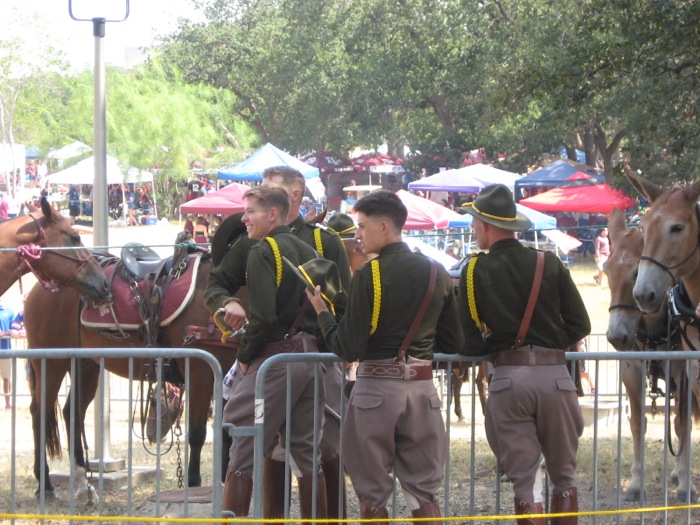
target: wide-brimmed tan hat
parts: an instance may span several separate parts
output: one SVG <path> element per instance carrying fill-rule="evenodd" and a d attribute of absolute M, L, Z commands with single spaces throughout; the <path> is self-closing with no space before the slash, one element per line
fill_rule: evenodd
<path fill-rule="evenodd" d="M 462 207 L 466 212 L 484 222 L 500 228 L 515 231 L 524 231 L 530 229 L 532 225 L 530 219 L 520 212 L 517 211 L 511 191 L 504 184 L 494 184 L 484 189 L 478 196 L 474 202 L 464 204 Z"/>

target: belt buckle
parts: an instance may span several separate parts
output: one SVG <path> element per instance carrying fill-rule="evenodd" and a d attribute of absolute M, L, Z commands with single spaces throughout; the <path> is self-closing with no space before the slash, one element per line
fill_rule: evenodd
<path fill-rule="evenodd" d="M 410 380 L 411 378 L 411 374 L 412 370 L 411 366 L 407 364 L 403 364 L 402 366 L 404 367 L 404 374 L 403 379 L 406 380 Z"/>

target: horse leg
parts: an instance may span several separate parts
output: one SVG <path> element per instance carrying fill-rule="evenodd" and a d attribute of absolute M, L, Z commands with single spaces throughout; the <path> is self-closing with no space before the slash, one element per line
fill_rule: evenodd
<path fill-rule="evenodd" d="M 206 437 L 208 412 L 212 397 L 213 385 L 213 378 L 209 366 L 201 360 L 193 359 L 190 362 L 190 382 L 188 395 L 189 399 L 189 436 L 190 458 L 188 468 L 188 477 L 187 482 L 189 487 L 196 487 L 201 486 L 201 451 L 204 445 Z M 224 450 L 224 454 L 228 455 L 228 450 Z"/>
<path fill-rule="evenodd" d="M 464 420 L 461 404 L 461 391 L 465 376 L 468 376 L 468 369 L 467 365 L 463 371 L 462 367 L 463 363 L 460 363 L 459 368 L 452 368 L 452 397 L 454 400 L 454 412 L 460 422 Z"/>
<path fill-rule="evenodd" d="M 639 501 L 643 490 L 641 471 L 642 467 L 641 457 L 644 435 L 642 428 L 642 413 L 644 398 L 644 385 L 646 373 L 642 361 L 622 361 L 622 381 L 626 389 L 630 406 L 630 428 L 633 439 L 633 459 L 631 471 L 631 479 L 625 492 L 625 500 L 630 501 Z"/>
<path fill-rule="evenodd" d="M 690 360 L 686 362 L 685 372 L 692 388 L 689 397 L 688 384 L 681 381 L 677 381 L 677 401 L 675 407 L 674 429 L 679 440 L 680 453 L 676 459 L 676 467 L 673 472 L 671 482 L 676 481 L 678 485 L 677 492 L 677 502 L 682 503 L 696 502 L 697 492 L 692 480 L 692 473 L 690 463 L 690 454 L 692 426 L 692 421 L 688 417 L 688 403 L 693 403 L 693 398 L 698 392 L 698 360 Z M 683 371 L 676 372 L 680 380 Z"/>
<path fill-rule="evenodd" d="M 476 379 L 476 384 L 482 409 L 482 414 L 485 415 L 488 387 L 489 382 L 494 370 L 493 369 L 493 363 L 486 361 L 484 361 L 479 364 Z"/>
<path fill-rule="evenodd" d="M 92 502 L 97 502 L 98 496 L 95 490 L 89 483 L 87 479 L 87 469 L 82 439 L 83 435 L 85 415 L 88 407 L 95 397 L 99 381 L 99 369 L 93 361 L 88 359 L 78 359 L 76 363 L 76 374 L 63 410 L 63 415 L 69 444 L 72 439 L 73 453 L 70 464 L 71 468 L 75 467 L 75 477 L 77 485 L 75 497 L 77 501 L 85 503 Z M 74 417 L 74 428 L 71 427 L 71 405 L 72 393 L 74 386 L 76 390 L 75 402 L 78 410 Z"/>
<path fill-rule="evenodd" d="M 58 393 L 63 379 L 69 368 L 70 360 L 51 360 L 51 367 L 47 363 L 44 389 L 42 391 L 42 359 L 30 359 L 29 379 L 31 395 L 30 411 L 32 418 L 32 424 L 34 444 L 34 462 L 33 471 L 36 479 L 40 484 L 34 494 L 38 499 L 43 492 L 47 500 L 55 499 L 55 492 L 50 480 L 47 453 L 50 459 L 60 458 L 61 454 L 60 436 L 58 427 L 57 404 Z M 45 426 L 45 443 L 41 442 L 42 421 L 41 416 L 42 396 L 45 396 L 46 415 Z M 41 464 L 44 460 L 44 483 L 41 487 Z"/>

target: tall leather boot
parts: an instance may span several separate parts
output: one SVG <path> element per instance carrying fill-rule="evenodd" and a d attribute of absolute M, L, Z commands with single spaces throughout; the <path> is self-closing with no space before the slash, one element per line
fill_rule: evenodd
<path fill-rule="evenodd" d="M 275 460 L 265 457 L 263 461 L 263 518 L 284 518 L 285 498 L 284 498 L 287 479 L 285 477 L 285 462 Z"/>
<path fill-rule="evenodd" d="M 561 493 L 553 493 L 551 500 L 551 504 L 550 513 L 559 513 L 578 512 L 577 488 L 573 487 Z M 550 518 L 550 525 L 577 525 L 578 521 L 578 516 L 568 516 L 566 517 Z"/>
<path fill-rule="evenodd" d="M 388 519 L 388 512 L 386 508 L 382 508 L 374 507 L 361 501 L 360 504 L 360 515 L 361 519 L 371 519 L 375 520 Z M 373 523 L 373 525 L 389 525 L 388 521 L 383 522 L 379 521 Z"/>
<path fill-rule="evenodd" d="M 302 519 L 313 519 L 313 474 L 309 475 L 297 478 L 299 492 L 300 506 L 300 512 Z M 326 485 L 323 472 L 320 472 L 317 476 L 317 481 L 316 485 L 317 489 L 316 498 L 316 512 L 315 519 L 325 519 L 329 516 L 327 515 L 326 496 Z"/>
<path fill-rule="evenodd" d="M 222 510 L 233 512 L 236 517 L 249 516 L 250 505 L 252 496 L 253 482 L 252 476 L 248 474 L 243 474 L 230 467 L 227 471 L 225 483 L 223 490 L 222 506 Z"/>
<path fill-rule="evenodd" d="M 542 503 L 529 503 L 515 498 L 514 502 L 515 508 L 515 515 L 543 514 L 543 508 Z M 533 518 L 523 517 L 516 520 L 517 525 L 545 525 L 545 518 L 542 517 L 538 518 Z"/>
<path fill-rule="evenodd" d="M 417 509 L 412 511 L 412 518 L 440 518 L 441 514 L 439 506 L 437 502 L 430 503 L 426 503 Z M 417 525 L 441 525 L 442 522 L 438 521 L 415 521 L 414 524 Z"/>
<path fill-rule="evenodd" d="M 347 517 L 347 509 L 346 504 L 347 500 L 346 493 L 345 477 L 340 467 L 340 459 L 337 455 L 334 459 L 322 463 L 322 469 L 324 474 L 327 502 L 327 510 L 329 518 L 343 519 Z M 339 501 L 342 490 L 342 507 Z"/>

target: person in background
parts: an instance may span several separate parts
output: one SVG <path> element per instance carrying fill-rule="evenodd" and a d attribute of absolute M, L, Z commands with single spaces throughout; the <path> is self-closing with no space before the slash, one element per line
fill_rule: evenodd
<path fill-rule="evenodd" d="M 591 324 L 585 305 L 569 272 L 555 253 L 539 251 L 524 247 L 515 236 L 515 232 L 529 230 L 531 221 L 517 210 L 511 192 L 505 185 L 496 184 L 486 188 L 465 210 L 473 216 L 473 224 L 479 248 L 489 252 L 475 255 L 462 271 L 458 291 L 458 300 L 468 356 L 493 355 L 494 371 L 490 384 L 485 414 L 485 428 L 488 442 L 508 478 L 513 484 L 515 511 L 518 525 L 545 525 L 545 519 L 527 516 L 543 513 L 541 455 L 545 458 L 552 497 L 550 513 L 577 512 L 576 455 L 584 424 L 576 388 L 565 359 L 565 351 L 591 333 Z M 551 525 L 576 525 L 577 516 L 551 519 Z"/>
<path fill-rule="evenodd" d="M 135 195 L 132 189 L 128 188 L 125 200 L 126 199 L 129 226 L 136 226 L 139 224 L 136 218 L 136 206 Z"/>
<path fill-rule="evenodd" d="M 607 227 L 600 230 L 599 235 L 594 239 L 595 261 L 599 272 L 594 278 L 595 282 L 601 287 L 603 283 L 603 277 L 605 276 L 604 265 L 610 254 L 610 244 L 608 236 L 608 231 Z"/>
<path fill-rule="evenodd" d="M 208 228 L 206 220 L 202 215 L 196 218 L 196 222 L 193 227 L 193 231 L 192 233 L 194 242 L 198 244 L 206 244 L 208 241 Z"/>
<path fill-rule="evenodd" d="M 80 207 L 81 203 L 80 198 L 80 193 L 75 185 L 71 185 L 67 195 L 68 205 L 69 209 L 69 213 L 71 224 L 75 224 L 76 219 L 80 214 Z"/>
<path fill-rule="evenodd" d="M 186 220 L 184 225 L 184 229 L 188 232 L 189 232 L 190 236 L 194 239 L 194 215 L 189 214 L 186 216 Z"/>
<path fill-rule="evenodd" d="M 318 315 L 318 322 L 328 348 L 347 362 L 360 360 L 342 431 L 342 447 L 345 464 L 360 502 L 361 519 L 372 519 L 381 524 L 389 523 L 387 505 L 394 488 L 392 471 L 399 480 L 413 519 L 438 518 L 442 515 L 435 495 L 441 484 L 448 444 L 438 396 L 432 378 L 432 360 L 434 352 L 454 353 L 463 350 L 463 339 L 452 281 L 445 269 L 422 255 L 413 253 L 402 240 L 402 230 L 407 218 L 407 209 L 395 193 L 383 190 L 366 195 L 354 205 L 359 218 L 356 238 L 361 239 L 364 253 L 379 253 L 378 257 L 356 270 L 351 283 L 346 313 L 338 323 L 322 298 L 320 287 L 306 293 Z M 438 519 L 415 522 L 437 525 Z"/>
<path fill-rule="evenodd" d="M 4 304 L 2 297 L 0 295 L 0 338 L 0 354 L 4 351 L 12 349 L 11 338 L 17 338 L 23 319 L 22 313 L 16 313 Z M 11 380 L 12 374 L 12 360 L 0 358 L 0 376 L 2 380 L 3 393 L 5 400 L 5 408 L 8 409 L 12 408 L 11 400 L 12 388 Z"/>

